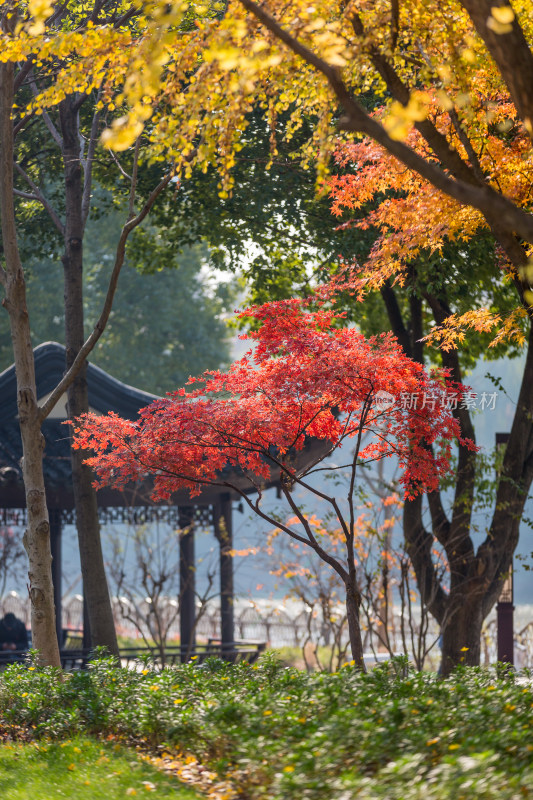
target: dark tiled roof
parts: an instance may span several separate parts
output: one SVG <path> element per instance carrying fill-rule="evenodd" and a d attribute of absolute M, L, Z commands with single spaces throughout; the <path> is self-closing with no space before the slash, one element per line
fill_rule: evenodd
<path fill-rule="evenodd" d="M 13 497 L 14 508 L 19 506 L 22 487 L 22 473 L 20 465 L 22 446 L 17 417 L 15 368 L 12 366 L 0 374 L 0 507 L 10 507 L 9 495 Z M 92 364 L 88 364 L 87 377 L 90 408 L 103 414 L 111 410 L 128 419 L 134 419 L 140 409 L 153 401 L 156 396 L 126 385 Z M 45 482 L 48 490 L 61 494 L 65 492 L 71 495 L 70 434 L 69 428 L 59 419 L 48 419 L 43 424 L 42 429 L 45 439 L 44 466 Z M 46 396 L 57 384 L 65 372 L 65 348 L 58 343 L 50 342 L 41 345 L 34 350 L 35 366 L 38 399 Z"/>
<path fill-rule="evenodd" d="M 140 409 L 153 401 L 156 396 L 127 385 L 116 379 L 98 367 L 88 363 L 87 376 L 90 407 L 103 413 L 112 410 L 129 419 L 134 419 Z M 34 351 L 36 380 L 39 399 L 53 390 L 65 372 L 65 347 L 52 341 L 38 346 Z M 16 381 L 14 364 L 0 374 L 0 427 L 6 422 L 15 419 L 17 414 L 16 397 Z"/>

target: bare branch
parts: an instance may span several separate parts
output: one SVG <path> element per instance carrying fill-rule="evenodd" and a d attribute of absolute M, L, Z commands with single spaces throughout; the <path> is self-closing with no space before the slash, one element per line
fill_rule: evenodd
<path fill-rule="evenodd" d="M 442 504 L 441 496 L 439 491 L 434 491 L 427 494 L 428 501 L 432 522 L 432 530 L 435 536 L 440 543 L 445 546 L 448 540 L 450 531 L 450 524 Z"/>
<path fill-rule="evenodd" d="M 92 183 L 92 171 L 94 162 L 94 158 L 98 139 L 98 128 L 101 117 L 101 112 L 97 110 L 93 117 L 87 151 L 87 156 L 82 165 L 84 169 L 84 181 L 82 203 L 82 225 L 84 229 L 89 215 Z"/>
<path fill-rule="evenodd" d="M 62 150 L 63 146 L 63 141 L 61 136 L 51 119 L 47 111 L 43 109 L 41 116 L 53 139 L 56 143 L 59 149 Z M 40 91 L 36 81 L 35 77 L 32 73 L 28 82 L 35 98 L 39 95 Z"/>
<path fill-rule="evenodd" d="M 29 185 L 37 199 L 45 208 L 55 226 L 61 235 L 64 235 L 64 226 L 59 216 L 53 207 L 43 194 L 39 188 L 16 161 L 14 165 L 19 173 Z"/>
<path fill-rule="evenodd" d="M 138 168 L 141 136 L 139 136 L 135 143 L 134 156 L 130 189 L 128 211 L 128 220 L 134 216 L 134 210 L 136 191 L 137 186 Z"/>
<path fill-rule="evenodd" d="M 19 133 L 25 126 L 28 121 L 34 117 L 32 113 L 28 113 L 13 127 L 13 135 L 15 139 Z"/>
<path fill-rule="evenodd" d="M 15 77 L 13 85 L 14 94 L 16 94 L 19 89 L 27 76 L 31 71 L 33 64 L 33 57 L 31 57 L 23 63 Z"/>
<path fill-rule="evenodd" d="M 131 181 L 133 177 L 129 175 L 124 169 L 120 163 L 116 155 L 112 149 L 108 150 L 109 154 L 119 170 L 120 174 L 124 177 Z"/>
<path fill-rule="evenodd" d="M 28 200 L 39 201 L 39 199 L 37 195 L 28 192 L 24 192 L 20 190 L 16 189 L 13 189 L 13 193 L 17 196 Z"/>
<path fill-rule="evenodd" d="M 312 530 L 305 516 L 301 511 L 295 502 L 289 489 L 283 489 L 283 493 L 289 505 L 298 518 L 304 529 L 307 535 L 308 539 L 307 545 L 311 547 L 324 562 L 328 563 L 345 581 L 348 576 L 344 568 L 337 560 L 321 547 L 312 532 Z"/>
<path fill-rule="evenodd" d="M 415 571 L 422 603 L 426 605 L 433 616 L 442 625 L 445 618 L 446 610 L 448 606 L 448 599 L 433 563 L 432 554 L 435 539 L 425 530 L 422 520 L 422 497 L 418 496 L 412 500 L 405 500 L 403 512 L 403 527 L 407 550 Z"/>
<path fill-rule="evenodd" d="M 357 462 L 361 446 L 364 425 L 370 410 L 372 395 L 370 391 L 363 404 L 359 423 L 359 427 L 351 465 L 350 483 L 349 487 L 348 498 L 350 514 L 349 529 L 349 541 L 353 543 L 355 520 L 354 497 Z"/>
<path fill-rule="evenodd" d="M 459 119 L 455 108 L 452 108 L 448 113 L 448 114 L 459 139 L 464 147 L 473 171 L 480 183 L 486 181 L 486 177 L 483 171 L 477 155 L 468 136 Z"/>
<path fill-rule="evenodd" d="M 332 557 L 316 543 L 316 547 L 310 540 L 298 534 L 288 526 L 280 522 L 269 515 L 262 511 L 257 502 L 251 501 L 247 494 L 237 487 L 227 483 L 227 486 L 237 491 L 255 513 L 270 524 L 286 533 L 292 538 L 315 550 L 319 556 L 329 564 L 340 576 L 345 581 L 348 577 L 347 572 L 337 560 Z M 296 506 L 291 505 L 294 511 Z"/>

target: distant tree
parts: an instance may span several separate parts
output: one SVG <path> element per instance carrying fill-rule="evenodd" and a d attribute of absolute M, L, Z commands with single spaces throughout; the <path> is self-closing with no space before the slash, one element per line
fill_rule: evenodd
<path fill-rule="evenodd" d="M 201 271 L 207 260 L 206 249 L 199 246 L 176 252 L 156 245 L 159 237 L 151 227 L 149 236 L 135 238 L 123 269 L 108 326 L 91 354 L 90 360 L 124 382 L 156 394 L 163 394 L 181 385 L 199 369 L 216 369 L 228 363 L 230 358 L 227 329 L 223 317 L 232 311 L 236 302 L 231 282 L 213 283 Z M 62 283 L 62 265 L 57 259 L 46 256 L 44 245 L 41 253 L 26 254 L 29 313 L 32 321 L 32 343 L 36 345 L 44 341 L 64 341 L 64 302 L 57 288 Z M 110 259 L 120 230 L 120 212 L 105 208 L 99 216 L 88 220 L 84 256 L 84 291 L 85 329 L 87 335 L 96 320 L 106 293 Z M 0 317 L 0 371 L 11 364 L 13 358 L 7 317 Z M 142 248 L 144 273 L 135 270 L 131 262 L 138 263 Z M 29 241 L 22 237 L 21 245 L 30 252 L 34 237 L 29 233 Z"/>
<path fill-rule="evenodd" d="M 247 125 L 242 134 L 232 173 L 234 184 L 231 195 L 220 197 L 220 175 L 214 167 L 193 169 L 189 178 L 180 183 L 179 189 L 159 199 L 151 215 L 154 226 L 166 232 L 160 249 L 166 246 L 170 253 L 202 241 L 207 245 L 210 264 L 216 268 L 236 272 L 242 277 L 247 298 L 252 304 L 291 297 L 296 293 L 309 294 L 310 288 L 337 266 L 339 257 L 365 259 L 375 238 L 373 232 L 348 227 L 340 228 L 330 212 L 330 200 L 326 193 L 317 196 L 315 166 L 304 164 L 299 148 L 313 137 L 316 120 L 305 119 L 301 128 L 290 140 L 286 140 L 287 119 L 281 116 L 273 130 L 264 112 L 257 107 L 247 117 Z M 271 155 L 272 140 L 276 142 L 276 156 Z"/>

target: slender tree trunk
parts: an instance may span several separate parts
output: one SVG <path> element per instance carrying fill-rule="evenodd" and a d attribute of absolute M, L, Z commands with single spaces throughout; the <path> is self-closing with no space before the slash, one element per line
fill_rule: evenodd
<path fill-rule="evenodd" d="M 67 352 L 67 369 L 71 366 L 84 341 L 83 286 L 83 245 L 84 223 L 82 216 L 83 183 L 80 156 L 79 119 L 75 96 L 68 96 L 60 105 L 60 116 L 63 147 L 66 210 L 65 227 L 65 248 L 63 257 L 65 296 L 65 341 Z M 96 495 L 92 485 L 93 479 L 92 471 L 83 462 L 88 453 L 80 450 L 71 450 L 73 486 L 83 585 L 87 604 L 92 646 L 105 646 L 111 654 L 118 655 L 118 647 L 102 550 Z M 84 365 L 68 389 L 68 416 L 72 419 L 88 411 L 87 367 Z"/>
<path fill-rule="evenodd" d="M 363 656 L 363 646 L 361 632 L 359 612 L 360 602 L 360 594 L 353 579 L 349 578 L 345 584 L 346 594 L 346 607 L 350 645 L 352 656 L 356 666 L 363 671 L 365 671 L 365 666 Z"/>
<path fill-rule="evenodd" d="M 12 118 L 14 66 L 10 63 L 0 64 L 0 200 L 2 239 L 5 268 L 0 269 L 5 292 L 3 304 L 9 313 L 17 383 L 17 402 L 23 452 L 23 471 L 27 508 L 27 527 L 23 540 L 29 561 L 29 592 L 31 603 L 31 622 L 33 645 L 40 653 L 40 661 L 44 664 L 60 667 L 59 651 L 55 626 L 55 614 L 51 568 L 50 529 L 46 500 L 42 459 L 44 443 L 37 400 L 33 353 L 26 300 L 26 286 L 16 238 L 13 185 L 13 129 Z"/>

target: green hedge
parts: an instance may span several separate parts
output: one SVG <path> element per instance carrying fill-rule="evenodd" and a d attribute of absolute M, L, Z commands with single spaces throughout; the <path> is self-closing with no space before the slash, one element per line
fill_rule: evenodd
<path fill-rule="evenodd" d="M 268 656 L 256 666 L 231 665 L 214 659 L 199 667 L 192 665 L 155 671 L 148 664 L 138 672 L 118 667 L 110 660 L 98 660 L 87 671 L 64 674 L 37 667 L 11 666 L 0 675 L 0 711 L 4 732 L 16 737 L 69 737 L 77 733 L 114 734 L 131 741 L 143 740 L 151 748 L 162 746 L 190 753 L 224 777 L 230 776 L 244 796 L 251 798 L 292 799 L 409 798 L 472 798 L 503 799 L 533 797 L 533 692 L 530 682 L 516 683 L 512 673 L 501 678 L 484 669 L 462 668 L 446 681 L 427 673 L 408 672 L 403 664 L 381 667 L 363 676 L 349 666 L 334 674 L 308 674 L 284 667 Z"/>

